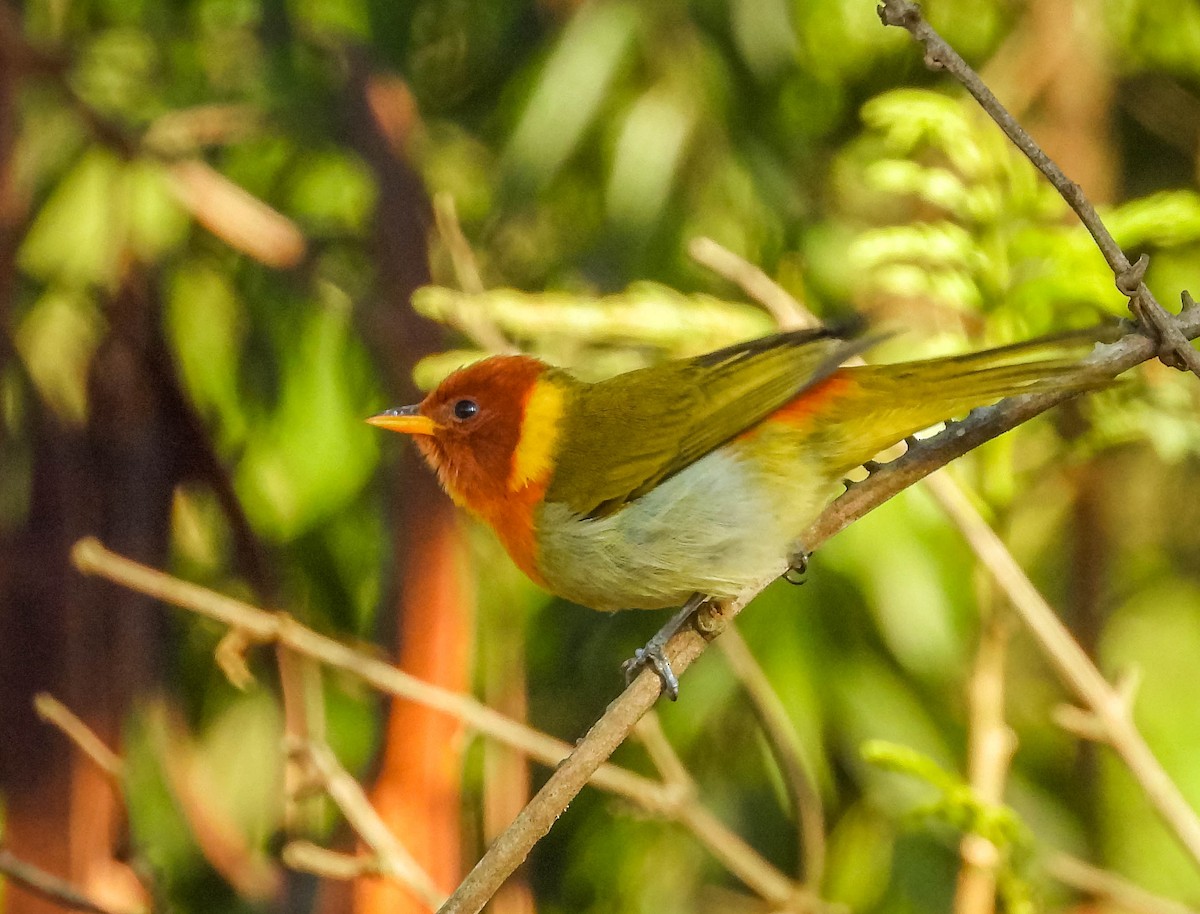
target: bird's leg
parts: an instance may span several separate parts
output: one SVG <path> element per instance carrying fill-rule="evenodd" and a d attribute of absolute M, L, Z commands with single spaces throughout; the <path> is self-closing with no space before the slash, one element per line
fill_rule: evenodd
<path fill-rule="evenodd" d="M 703 594 L 695 593 L 643 647 L 636 650 L 634 656 L 625 662 L 622 667 L 628 684 L 646 666 L 651 666 L 660 678 L 664 692 L 673 701 L 677 700 L 679 692 L 679 684 L 663 649 L 668 640 L 679 631 L 692 615 L 708 598 Z"/>
<path fill-rule="evenodd" d="M 792 555 L 789 562 L 789 567 L 782 576 L 789 584 L 800 585 L 804 583 L 807 570 L 812 553 L 800 546 Z"/>

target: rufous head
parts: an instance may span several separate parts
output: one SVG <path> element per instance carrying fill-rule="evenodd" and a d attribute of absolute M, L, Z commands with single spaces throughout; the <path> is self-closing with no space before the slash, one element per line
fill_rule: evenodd
<path fill-rule="evenodd" d="M 456 502 L 479 513 L 489 514 L 488 508 L 507 499 L 519 477 L 520 451 L 529 447 L 524 441 L 526 410 L 540 378 L 550 369 L 543 363 L 528 356 L 497 356 L 472 364 L 450 375 L 418 404 L 388 410 L 366 420 L 377 427 L 412 435 L 426 461 L 436 470 L 443 487 Z"/>

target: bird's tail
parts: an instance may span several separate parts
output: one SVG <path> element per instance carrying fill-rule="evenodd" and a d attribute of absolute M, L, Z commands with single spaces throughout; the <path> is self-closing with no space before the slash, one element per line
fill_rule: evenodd
<path fill-rule="evenodd" d="M 845 382 L 844 395 L 831 398 L 826 415 L 837 472 L 843 472 L 861 464 L 910 435 L 943 421 L 962 416 L 972 409 L 1014 395 L 1064 391 L 1081 392 L 1112 384 L 1112 379 L 1100 375 L 1079 362 L 1099 336 L 1094 333 L 1085 339 L 1076 335 L 1043 339 L 957 356 L 894 364 L 869 365 L 843 368 L 831 380 Z"/>

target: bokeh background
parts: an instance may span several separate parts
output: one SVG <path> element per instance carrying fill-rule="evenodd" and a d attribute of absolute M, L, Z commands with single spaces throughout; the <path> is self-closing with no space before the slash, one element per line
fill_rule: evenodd
<path fill-rule="evenodd" d="M 406 443 L 363 425 L 365 415 L 412 400 L 449 368 L 500 341 L 597 375 L 770 332 L 769 314 L 688 255 L 691 239 L 707 235 L 757 266 L 826 319 L 855 311 L 899 332 L 877 355 L 885 359 L 1002 343 L 1122 315 L 1124 304 L 1100 256 L 1055 195 L 948 79 L 926 70 L 907 34 L 880 26 L 871 0 L 596 0 L 3 0 L 0 24 L 0 845 L 125 910 L 145 903 L 145 880 L 160 911 L 420 911 L 378 882 L 351 888 L 286 871 L 277 854 L 288 835 L 352 849 L 352 837 L 323 801 L 284 802 L 283 709 L 273 653 L 254 653 L 250 688 L 230 686 L 213 662 L 219 628 L 76 573 L 67 554 L 84 534 L 145 563 L 296 618 L 573 741 L 621 688 L 618 664 L 663 621 L 658 614 L 599 615 L 545 596 L 520 576 L 488 534 L 454 512 Z M 964 778 L 970 727 L 966 687 L 982 631 L 1005 630 L 1007 714 L 1019 742 L 1005 795 L 1020 823 L 1006 849 L 1001 908 L 1094 911 L 1039 866 L 1051 851 L 1070 851 L 1168 897 L 1200 903 L 1200 877 L 1115 759 L 1051 722 L 1065 693 L 931 500 L 912 490 L 863 519 L 819 551 L 803 588 L 776 583 L 738 622 L 787 712 L 825 805 L 827 861 L 819 893 L 858 912 L 938 912 L 954 907 L 961 822 L 919 778 L 863 761 L 865 740 L 891 739 Z M 1141 670 L 1136 714 L 1153 748 L 1192 801 L 1200 804 L 1200 508 L 1196 380 L 1151 363 L 1116 388 L 1063 408 L 959 461 L 955 472 L 1104 671 Z M 1176 301 L 1200 264 L 1200 5 L 1188 0 L 930 0 L 927 15 L 1102 209 L 1125 250 L 1152 255 L 1148 282 L 1162 301 Z M 351 677 L 303 669 L 309 719 L 447 891 L 546 775 L 413 705 L 390 706 Z M 765 911 L 686 831 L 585 790 L 494 906 L 497 912 Z M 794 873 L 801 843 L 783 779 L 729 665 L 713 650 L 685 677 L 682 701 L 660 710 L 664 729 L 699 782 L 702 800 L 781 869 Z M 126 760 L 121 795 L 31 710 L 37 691 L 51 690 Z M 478 279 L 453 268 L 453 208 L 478 266 Z M 13 884 L 0 886 L 4 911 L 56 911 Z M 650 773 L 646 752 L 630 744 L 616 760 Z"/>

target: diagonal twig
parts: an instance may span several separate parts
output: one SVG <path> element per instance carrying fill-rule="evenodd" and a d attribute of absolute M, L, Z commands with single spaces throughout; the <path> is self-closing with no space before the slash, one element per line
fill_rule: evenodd
<path fill-rule="evenodd" d="M 976 656 L 967 689 L 969 720 L 969 745 L 968 772 L 971 789 L 983 803 L 995 806 L 1003 803 L 1004 784 L 1016 744 L 1015 735 L 1004 718 L 1005 690 L 1004 670 L 1009 632 L 1009 621 L 994 604 L 983 621 Z M 986 836 L 974 832 L 965 835 L 960 842 L 960 854 L 963 864 L 959 872 L 954 903 L 955 914 L 991 914 L 995 909 L 998 867 L 1001 857 L 996 844 Z M 941 478 L 939 473 L 925 482 Z"/>
<path fill-rule="evenodd" d="M 535 843 L 543 837 L 593 773 L 629 734 L 638 719 L 651 708 L 660 694 L 661 683 L 654 671 L 644 671 L 608 708 L 505 833 L 496 840 L 444 906 L 439 914 L 476 914 L 505 879 L 523 861 Z M 801 540 L 812 550 L 862 515 L 955 458 L 1069 398 L 1073 394 L 1060 392 L 1011 398 L 993 406 L 979 409 L 936 436 L 914 443 L 903 456 L 882 467 L 828 507 Z M 782 568 L 770 578 L 754 585 L 727 606 L 703 632 L 687 626 L 669 639 L 664 650 L 675 672 L 682 673 L 755 595 L 788 569 Z M 1134 332 L 1109 345 L 1099 347 L 1085 363 L 1102 376 L 1113 376 L 1157 355 L 1156 342 Z M 1200 313 L 1183 312 L 1178 319 L 1182 333 L 1194 337 L 1200 334 Z"/>
<path fill-rule="evenodd" d="M 395 879 L 407 887 L 432 909 L 436 909 L 445 899 L 445 895 L 439 890 L 430 877 L 379 816 L 360 785 L 341 765 L 328 745 L 309 742 L 293 747 L 293 751 L 310 765 L 322 787 L 340 810 L 349 824 L 374 854 L 379 874 Z"/>
<path fill-rule="evenodd" d="M 369 656 L 301 625 L 285 613 L 272 613 L 147 567 L 110 551 L 93 539 L 83 539 L 73 548 L 73 562 L 81 572 L 100 576 L 121 585 L 230 626 L 241 651 L 253 644 L 275 644 L 357 677 L 382 692 L 424 704 L 456 718 L 478 732 L 522 752 L 540 763 L 554 768 L 570 755 L 572 746 L 499 713 L 473 699 L 424 682 L 375 657 Z M 673 784 L 661 784 L 613 764 L 602 764 L 594 771 L 588 784 L 627 799 L 647 812 L 673 820 L 685 828 L 736 877 L 764 899 L 777 905 L 787 905 L 794 899 L 812 909 L 820 904 L 807 890 L 797 886 L 742 839 L 698 803 L 685 801 Z M 339 860 L 335 867 L 342 873 L 351 863 Z M 302 850 L 302 857 L 311 864 L 312 856 Z M 329 856 L 324 854 L 318 864 L 329 863 Z"/>
<path fill-rule="evenodd" d="M 910 0 L 883 0 L 877 10 L 884 25 L 903 27 L 925 48 L 925 64 L 932 69 L 944 69 L 958 80 L 1011 140 L 1051 183 L 1079 218 L 1091 235 L 1114 274 L 1118 290 L 1129 299 L 1131 309 L 1140 320 L 1156 333 L 1163 346 L 1162 360 L 1173 367 L 1184 367 L 1200 377 L 1200 352 L 1193 348 L 1170 315 L 1161 306 L 1142 280 L 1149 260 L 1145 255 L 1132 264 L 1111 234 L 1081 188 L 1067 176 L 1005 108 L 978 75 L 923 17 L 919 7 Z"/>
<path fill-rule="evenodd" d="M 1147 745 L 1134 723 L 1128 698 L 1106 680 L 1022 570 L 997 535 L 978 514 L 960 488 L 939 485 L 930 489 L 1007 597 L 1013 607 L 1065 683 L 1094 718 L 1097 736 L 1117 753 L 1141 787 L 1157 813 L 1194 860 L 1200 863 L 1200 819 Z"/>
<path fill-rule="evenodd" d="M 78 716 L 52 695 L 46 692 L 39 692 L 33 699 L 35 711 L 40 718 L 58 729 L 91 761 L 111 780 L 119 785 L 124 768 L 121 758 L 106 745 Z"/>
<path fill-rule="evenodd" d="M 759 303 L 772 317 L 781 330 L 793 330 L 813 326 L 818 322 L 806 308 L 761 269 L 708 237 L 696 237 L 688 243 L 688 252 L 692 259 L 723 278 L 737 285 L 753 300 Z"/>
<path fill-rule="evenodd" d="M 798 737 L 780 698 L 735 625 L 730 625 L 717 643 L 732 671 L 749 698 L 751 707 L 766 736 L 781 772 L 792 803 L 801 835 L 801 864 L 803 881 L 815 890 L 821 886 L 824 874 L 826 849 L 824 813 L 821 796 L 800 750 Z"/>
<path fill-rule="evenodd" d="M 96 914 L 130 914 L 127 910 L 106 906 L 86 895 L 70 883 L 18 858 L 5 848 L 0 847 L 0 874 L 21 885 L 32 892 L 64 908 Z"/>
<path fill-rule="evenodd" d="M 1132 914 L 1197 914 L 1196 908 L 1156 895 L 1111 872 L 1096 867 L 1071 855 L 1059 852 L 1049 857 L 1044 864 L 1046 870 L 1054 879 L 1090 897 L 1108 901 Z"/>

